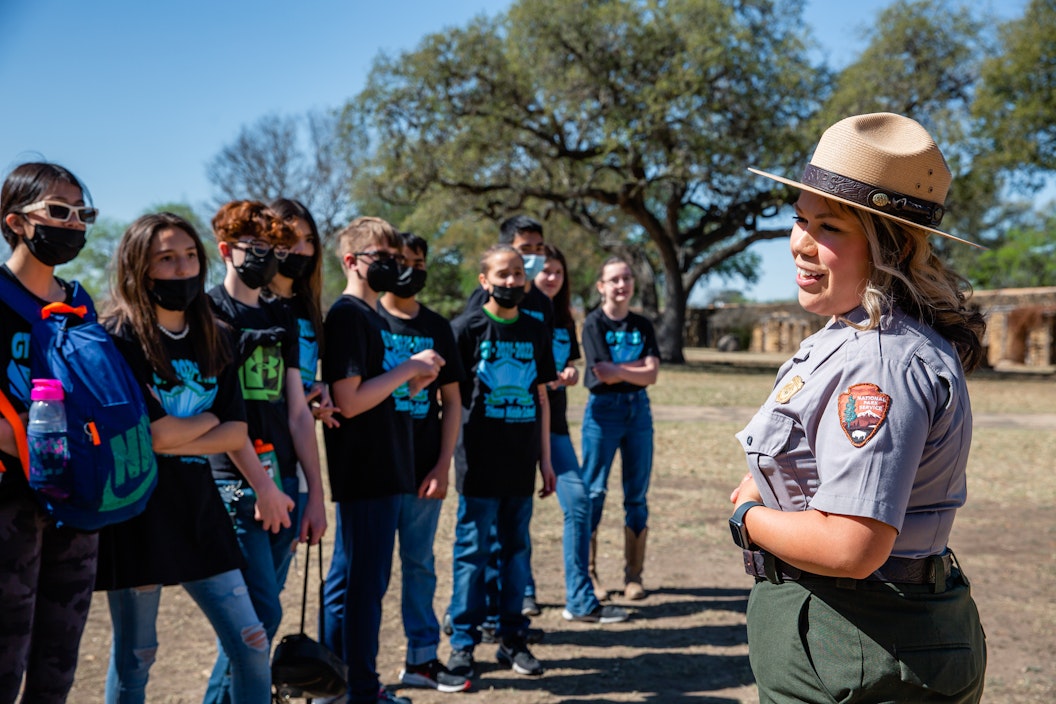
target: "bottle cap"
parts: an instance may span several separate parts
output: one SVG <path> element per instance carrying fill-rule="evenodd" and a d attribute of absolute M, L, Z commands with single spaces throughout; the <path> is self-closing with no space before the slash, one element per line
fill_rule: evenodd
<path fill-rule="evenodd" d="M 270 443 L 265 443 L 259 439 L 255 439 L 253 443 L 254 449 L 258 455 L 259 454 L 274 451 L 274 446 Z"/>
<path fill-rule="evenodd" d="M 64 399 L 64 391 L 60 381 L 53 379 L 32 379 L 33 387 L 31 391 L 31 401 L 60 401 Z"/>

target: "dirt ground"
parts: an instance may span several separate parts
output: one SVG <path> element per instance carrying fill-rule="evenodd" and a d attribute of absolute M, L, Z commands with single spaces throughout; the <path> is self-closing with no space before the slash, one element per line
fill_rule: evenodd
<path fill-rule="evenodd" d="M 654 398 L 656 440 L 646 581 L 650 594 L 644 601 L 622 603 L 634 613 L 631 621 L 604 627 L 562 621 L 561 513 L 555 497 L 536 501 L 533 523 L 533 567 L 543 614 L 532 622 L 546 630 L 546 640 L 533 650 L 548 670 L 541 678 L 521 677 L 495 664 L 493 645 L 477 649 L 478 675 L 469 694 L 453 695 L 403 688 L 397 680 L 405 646 L 399 612 L 398 558 L 385 607 L 378 668 L 383 683 L 419 704 L 465 698 L 479 703 L 646 702 L 709 704 L 757 703 L 747 652 L 745 610 L 751 582 L 744 574 L 727 528 L 729 490 L 744 472 L 744 461 L 732 436 L 746 422 L 771 383 L 775 360 L 765 359 L 755 368 L 730 369 L 712 359 L 679 371 Z M 969 476 L 969 503 L 959 513 L 950 542 L 972 582 L 988 638 L 989 659 L 985 701 L 1014 704 L 1056 701 L 1056 531 L 1051 509 L 1056 496 L 1056 378 L 1032 375 L 1007 382 L 985 380 L 971 391 L 975 405 L 993 387 L 1011 399 L 986 405 L 978 411 Z M 148 690 L 149 702 L 184 703 L 200 701 L 216 650 L 209 625 L 187 595 L 179 587 L 165 589 L 158 625 L 160 647 Z M 106 601 L 97 594 L 82 643 L 77 680 L 70 701 L 80 704 L 102 702 L 110 639 Z M 622 573 L 622 520 L 619 485 L 615 480 L 600 533 L 601 576 L 615 588 Z M 456 500 L 446 501 L 436 542 L 439 583 L 435 609 L 442 614 L 450 597 L 451 547 Z M 304 564 L 303 552 L 291 571 L 284 597 L 286 613 L 279 635 L 297 631 Z M 679 395 L 695 384 L 713 386 L 730 383 L 739 397 L 704 406 L 694 405 Z M 442 659 L 449 654 L 446 638 L 439 645 Z M 581 418 L 574 404 L 569 419 Z M 314 603 L 309 610 L 309 623 L 314 624 Z M 578 448 L 578 421 L 572 433 Z"/>

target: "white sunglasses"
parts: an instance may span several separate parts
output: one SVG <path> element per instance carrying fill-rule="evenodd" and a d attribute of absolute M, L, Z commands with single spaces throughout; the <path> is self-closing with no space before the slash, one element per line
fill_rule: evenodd
<path fill-rule="evenodd" d="M 97 208 L 83 206 L 73 206 L 59 201 L 41 200 L 28 205 L 21 209 L 22 215 L 37 211 L 46 210 L 47 216 L 51 219 L 62 222 L 67 222 L 74 214 L 79 222 L 83 224 L 90 224 L 94 222 L 98 214 Z"/>

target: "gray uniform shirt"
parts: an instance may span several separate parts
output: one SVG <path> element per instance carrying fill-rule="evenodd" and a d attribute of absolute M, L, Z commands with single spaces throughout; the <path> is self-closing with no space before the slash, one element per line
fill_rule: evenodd
<path fill-rule="evenodd" d="M 829 513 L 874 518 L 899 530 L 891 555 L 915 559 L 944 551 L 956 510 L 966 501 L 966 467 L 972 432 L 971 408 L 961 365 L 953 346 L 934 330 L 897 310 L 883 318 L 880 328 L 861 332 L 837 320 L 804 341 L 795 356 L 781 367 L 771 396 L 737 437 L 747 455 L 749 468 L 767 506 L 787 511 L 817 509 Z M 859 324 L 867 319 L 864 310 L 857 309 L 844 317 Z"/>

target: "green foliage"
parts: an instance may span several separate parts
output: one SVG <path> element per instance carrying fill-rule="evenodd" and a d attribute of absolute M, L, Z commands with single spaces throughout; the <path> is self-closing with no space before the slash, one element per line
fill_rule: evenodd
<path fill-rule="evenodd" d="M 461 313 L 465 308 L 466 298 L 461 270 L 463 257 L 457 249 L 448 248 L 437 251 L 430 250 L 427 265 L 428 276 L 426 286 L 418 297 L 421 302 L 445 317 L 452 318 Z"/>
<path fill-rule="evenodd" d="M 980 58 L 990 47 L 985 23 L 975 13 L 951 0 L 897 0 L 881 11 L 865 37 L 868 43 L 858 58 L 839 74 L 834 92 L 817 118 L 820 129 L 846 116 L 871 112 L 889 111 L 913 117 L 931 130 L 940 130 L 951 112 L 963 115 L 972 97 L 972 90 L 978 79 Z"/>
<path fill-rule="evenodd" d="M 882 10 L 866 36 L 869 43 L 857 59 L 840 73 L 835 90 L 815 122 L 818 135 L 828 125 L 849 115 L 881 111 L 903 114 L 920 121 L 938 141 L 954 175 L 954 184 L 947 201 L 947 215 L 942 225 L 950 231 L 977 241 L 1005 218 L 997 203 L 1001 185 L 994 170 L 981 167 L 976 161 L 981 146 L 971 138 L 972 126 L 969 109 L 979 79 L 981 58 L 994 50 L 992 23 L 971 7 L 948 0 L 899 0 Z M 935 242 L 940 249 L 950 250 L 944 242 Z M 964 255 L 962 246 L 955 254 Z"/>
<path fill-rule="evenodd" d="M 593 249 L 625 255 L 637 270 L 644 305 L 656 307 L 655 286 L 662 290 L 663 309 L 658 330 L 665 359 L 680 360 L 685 299 L 694 284 L 756 241 L 784 235 L 786 230 L 759 229 L 758 217 L 772 212 L 785 196 L 746 171 L 746 165 L 801 166 L 810 142 L 800 129 L 826 91 L 827 72 L 809 63 L 802 37 L 802 3 L 796 0 L 743 3 L 730 0 L 521 0 L 503 16 L 478 18 L 466 26 L 426 37 L 413 52 L 377 59 L 363 93 L 344 110 L 346 133 L 369 130 L 377 139 L 374 162 L 359 172 L 359 187 L 386 201 L 413 207 L 413 219 L 430 222 L 421 230 L 447 233 L 455 222 L 482 216 L 497 221 L 516 212 L 537 213 L 547 223 L 573 223 L 591 236 Z"/>
<path fill-rule="evenodd" d="M 1019 171 L 1034 179 L 1027 184 L 1035 187 L 1041 184 L 1040 176 L 1056 169 L 1056 0 L 1031 0 L 1023 17 L 1005 24 L 1000 30 L 1001 51 L 985 61 L 982 68 L 982 81 L 972 112 L 980 122 L 980 133 L 987 143 L 988 164 L 992 167 Z"/>
<path fill-rule="evenodd" d="M 1056 216 L 1050 215 L 1045 221 L 1030 225 L 1017 226 L 1007 232 L 1002 244 L 978 255 L 966 273 L 976 288 L 987 289 L 1050 286 L 1056 286 L 1056 239 L 1053 235 L 1056 230 Z"/>

